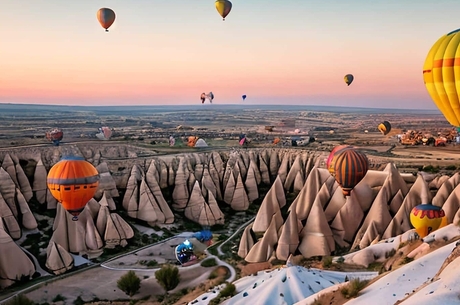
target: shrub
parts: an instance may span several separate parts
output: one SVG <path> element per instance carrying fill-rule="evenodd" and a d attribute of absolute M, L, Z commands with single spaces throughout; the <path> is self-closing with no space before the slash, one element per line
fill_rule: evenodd
<path fill-rule="evenodd" d="M 155 277 L 161 286 L 167 291 L 169 291 L 173 289 L 178 285 L 180 281 L 180 277 L 178 268 L 176 266 L 168 265 L 164 265 L 155 273 Z"/>
<path fill-rule="evenodd" d="M 348 299 L 350 298 L 354 298 L 358 296 L 360 291 L 367 285 L 368 281 L 366 280 L 362 281 L 358 278 L 355 278 L 351 280 L 347 286 L 348 287 L 343 287 L 341 290 L 342 295 L 346 298 Z"/>
<path fill-rule="evenodd" d="M 59 294 L 55 296 L 52 301 L 53 302 L 65 301 L 66 299 L 65 297 Z"/>
<path fill-rule="evenodd" d="M 323 268 L 328 268 L 332 265 L 333 259 L 331 256 L 324 256 L 322 259 L 322 264 Z"/>
<path fill-rule="evenodd" d="M 132 296 L 134 295 L 139 291 L 140 287 L 140 282 L 141 282 L 140 278 L 136 275 L 134 271 L 128 271 L 127 273 L 120 277 L 120 278 L 117 282 L 117 287 L 131 297 Z"/>
<path fill-rule="evenodd" d="M 210 267 L 217 266 L 217 260 L 216 262 L 215 258 L 211 258 L 211 259 L 204 260 L 201 262 L 201 266 L 204 267 Z"/>
<path fill-rule="evenodd" d="M 24 295 L 20 294 L 18 295 L 17 295 L 5 303 L 5 305 L 34 305 L 35 303 Z"/>
<path fill-rule="evenodd" d="M 228 283 L 225 288 L 222 289 L 218 295 L 218 296 L 213 299 L 209 302 L 209 305 L 216 305 L 221 304 L 222 299 L 223 299 L 234 296 L 236 292 L 236 288 L 234 284 L 230 283 Z"/>

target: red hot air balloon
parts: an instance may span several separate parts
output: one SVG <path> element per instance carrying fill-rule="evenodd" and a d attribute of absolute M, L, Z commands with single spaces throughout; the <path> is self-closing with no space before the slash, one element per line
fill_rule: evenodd
<path fill-rule="evenodd" d="M 347 145 L 339 145 L 335 147 L 334 147 L 329 155 L 327 160 L 326 163 L 326 167 L 332 176 L 333 174 L 334 176 L 334 162 L 335 164 L 334 156 L 335 154 L 343 149 L 348 148 L 353 148 L 353 146 Z"/>
<path fill-rule="evenodd" d="M 364 177 L 368 171 L 369 163 L 368 159 L 365 154 L 353 148 L 344 149 L 337 153 L 334 166 L 335 178 L 337 182 L 342 188 L 344 196 L 350 196 L 351 191 Z"/>
<path fill-rule="evenodd" d="M 97 14 L 97 18 L 100 24 L 105 30 L 107 32 L 108 32 L 108 28 L 114 23 L 116 17 L 115 13 L 112 9 L 108 8 L 102 8 L 98 10 Z"/>

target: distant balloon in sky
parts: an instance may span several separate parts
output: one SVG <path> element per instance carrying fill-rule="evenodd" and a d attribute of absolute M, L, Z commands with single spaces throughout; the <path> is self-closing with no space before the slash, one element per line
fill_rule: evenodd
<path fill-rule="evenodd" d="M 114 23 L 115 19 L 115 13 L 112 9 L 106 8 L 102 8 L 98 10 L 97 14 L 97 18 L 102 27 L 104 28 L 106 32 L 108 32 L 108 28 Z"/>
<path fill-rule="evenodd" d="M 436 105 L 450 124 L 456 127 L 460 127 L 460 88 L 458 85 L 460 82 L 459 63 L 460 57 L 460 28 L 441 37 L 431 48 L 426 58 L 423 68 L 423 79 L 429 94 Z"/>
<path fill-rule="evenodd" d="M 354 80 L 354 76 L 352 74 L 348 74 L 346 75 L 345 75 L 344 79 L 345 83 L 349 86 L 353 81 Z"/>
<path fill-rule="evenodd" d="M 246 95 L 242 95 L 243 102 L 245 100 L 247 96 Z"/>
<path fill-rule="evenodd" d="M 211 92 L 207 93 L 209 94 L 203 93 L 201 94 L 200 98 L 202 102 L 203 105 L 205 101 L 207 99 L 208 99 L 212 105 L 212 102 L 214 98 L 214 94 Z"/>
<path fill-rule="evenodd" d="M 215 0 L 215 5 L 218 12 L 222 17 L 225 22 L 225 20 L 226 16 L 229 14 L 232 8 L 232 4 L 230 1 L 226 0 L 217 0 L 216 2 Z"/>

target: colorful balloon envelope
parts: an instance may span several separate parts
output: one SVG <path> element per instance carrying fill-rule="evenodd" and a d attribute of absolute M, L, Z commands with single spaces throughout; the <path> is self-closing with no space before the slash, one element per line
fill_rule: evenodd
<path fill-rule="evenodd" d="M 410 220 L 412 225 L 421 238 L 425 237 L 432 232 L 438 229 L 447 222 L 445 214 L 441 207 L 435 206 L 431 204 L 421 204 L 414 207 L 411 211 L 410 216 Z"/>
<path fill-rule="evenodd" d="M 354 187 L 363 179 L 366 174 L 368 170 L 369 164 L 367 156 L 363 153 L 353 148 L 347 148 L 335 153 L 338 155 L 335 157 L 334 170 L 334 175 L 337 182 L 341 187 L 343 192 L 344 196 L 349 196 Z"/>
<path fill-rule="evenodd" d="M 326 162 L 326 167 L 330 173 L 330 174 L 334 176 L 334 162 L 335 164 L 334 156 L 336 153 L 337 152 L 343 150 L 341 149 L 349 148 L 353 148 L 353 146 L 347 145 L 339 145 L 335 147 L 334 147 L 330 153 Z"/>
<path fill-rule="evenodd" d="M 204 103 L 206 98 L 206 94 L 204 93 L 202 93 L 200 97 L 200 98 L 202 102 L 202 105 Z"/>
<path fill-rule="evenodd" d="M 441 37 L 432 47 L 428 53 L 423 68 L 423 78 L 428 92 L 434 102 L 450 124 L 456 127 L 460 126 L 460 61 L 460 28 Z"/>
<path fill-rule="evenodd" d="M 354 78 L 355 77 L 351 74 L 348 74 L 344 76 L 344 80 L 345 82 L 348 86 L 353 82 Z"/>
<path fill-rule="evenodd" d="M 226 0 L 217 0 L 216 2 L 215 0 L 215 5 L 218 12 L 222 17 L 225 22 L 225 20 L 226 16 L 229 14 L 232 8 L 232 4 L 230 1 Z"/>
<path fill-rule="evenodd" d="M 98 10 L 97 14 L 97 18 L 100 24 L 105 30 L 107 32 L 108 32 L 108 28 L 114 23 L 116 17 L 115 13 L 112 9 L 108 8 L 102 8 Z"/>
<path fill-rule="evenodd" d="M 63 131 L 59 129 L 54 129 L 54 130 L 47 132 L 46 133 L 46 137 L 49 141 L 53 142 L 54 145 L 58 146 L 60 142 L 63 138 Z"/>
<path fill-rule="evenodd" d="M 47 177 L 47 184 L 50 191 L 53 196 L 69 213 L 73 215 L 72 221 L 78 220 L 78 216 L 83 210 L 88 201 L 94 196 L 98 187 L 100 177 L 96 168 L 82 157 L 66 157 L 54 165 L 50 170 Z"/>
<path fill-rule="evenodd" d="M 387 121 L 385 121 L 383 122 L 378 125 L 378 129 L 383 135 L 387 135 L 391 130 L 391 124 Z"/>

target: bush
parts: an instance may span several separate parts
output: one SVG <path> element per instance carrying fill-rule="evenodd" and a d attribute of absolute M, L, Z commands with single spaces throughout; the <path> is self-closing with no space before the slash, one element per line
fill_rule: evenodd
<path fill-rule="evenodd" d="M 169 265 L 165 265 L 155 273 L 155 277 L 161 286 L 167 291 L 169 291 L 173 289 L 178 285 L 180 281 L 180 277 L 178 268 L 175 266 Z"/>
<path fill-rule="evenodd" d="M 362 281 L 358 278 L 353 278 L 349 283 L 347 287 L 343 287 L 341 290 L 342 295 L 346 298 L 348 299 L 350 298 L 354 298 L 358 296 L 360 291 L 367 285 L 368 281 L 366 280 Z"/>
<path fill-rule="evenodd" d="M 55 296 L 52 301 L 53 302 L 65 301 L 66 299 L 65 297 L 59 294 Z"/>
<path fill-rule="evenodd" d="M 228 298 L 234 296 L 236 292 L 236 288 L 234 284 L 230 283 L 228 283 L 226 287 L 221 290 L 217 297 L 216 297 L 209 302 L 209 305 L 216 305 L 221 304 L 222 299 Z"/>
<path fill-rule="evenodd" d="M 330 256 L 324 256 L 322 259 L 322 264 L 323 268 L 327 268 L 331 267 L 333 262 L 333 258 Z"/>
<path fill-rule="evenodd" d="M 17 295 L 5 303 L 5 305 L 32 305 L 36 304 L 31 300 L 29 299 L 24 295 L 20 294 L 18 295 Z"/>
<path fill-rule="evenodd" d="M 117 287 L 124 292 L 130 297 L 134 295 L 139 291 L 140 287 L 140 282 L 141 282 L 140 278 L 136 275 L 134 271 L 128 271 L 125 275 L 121 276 L 119 280 L 117 282 Z"/>
<path fill-rule="evenodd" d="M 211 258 L 211 259 L 204 260 L 201 262 L 201 266 L 204 267 L 210 267 L 217 266 L 217 260 L 216 262 L 215 258 Z"/>

